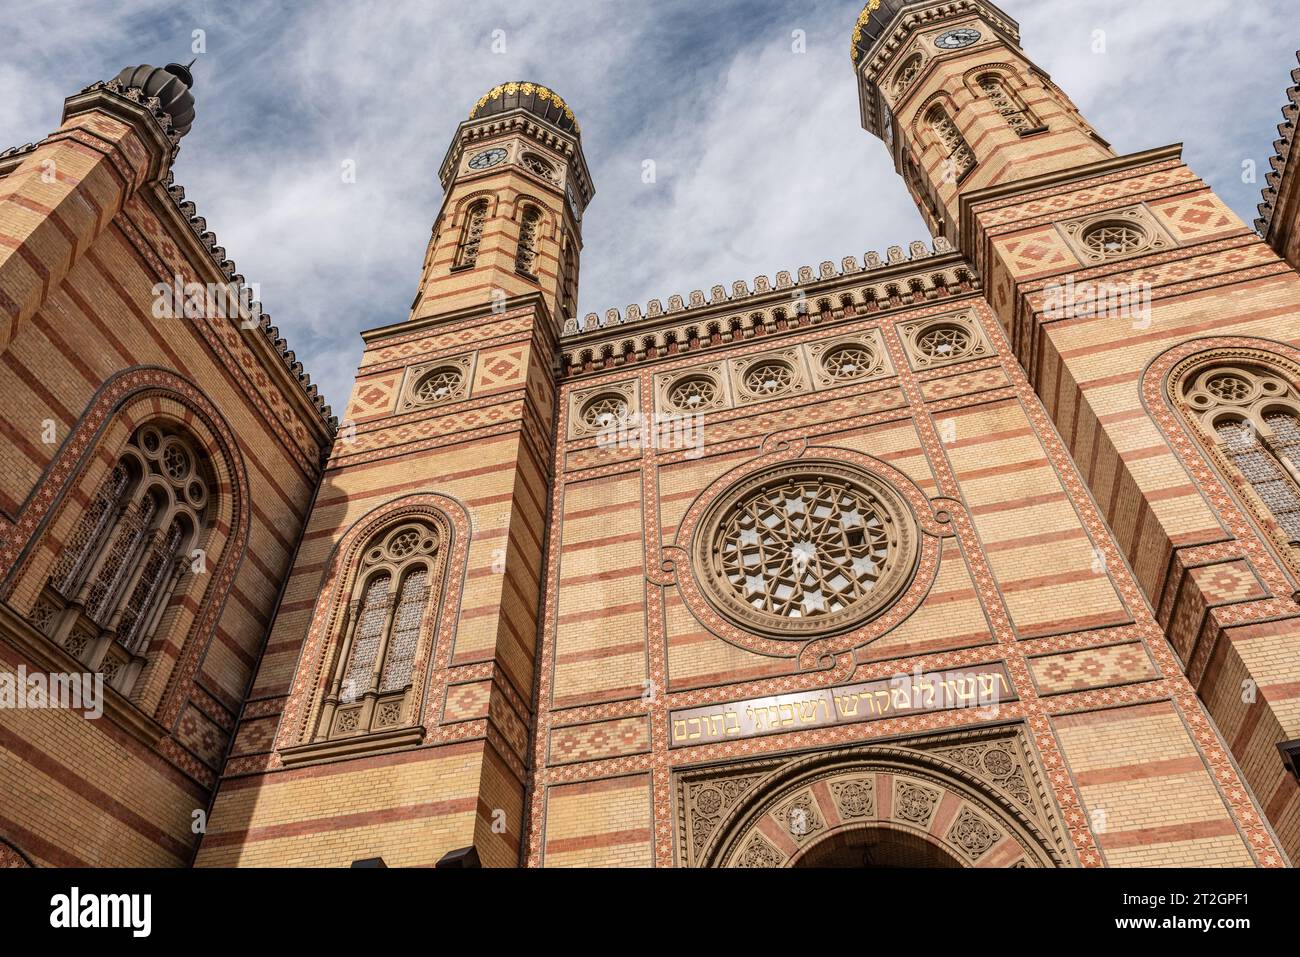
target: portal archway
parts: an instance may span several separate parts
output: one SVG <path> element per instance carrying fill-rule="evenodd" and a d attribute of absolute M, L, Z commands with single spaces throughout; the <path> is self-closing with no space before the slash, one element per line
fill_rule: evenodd
<path fill-rule="evenodd" d="M 727 802 L 728 779 L 692 786 L 693 806 L 697 813 L 719 805 L 730 808 L 717 815 L 699 845 L 698 865 L 718 867 L 1058 867 L 1070 863 L 1042 826 L 1010 795 L 960 765 L 934 753 L 895 746 L 866 746 L 828 754 L 822 753 L 789 762 L 744 786 L 744 795 Z M 979 757 L 993 766 L 1013 760 L 1012 752 L 990 744 Z"/>

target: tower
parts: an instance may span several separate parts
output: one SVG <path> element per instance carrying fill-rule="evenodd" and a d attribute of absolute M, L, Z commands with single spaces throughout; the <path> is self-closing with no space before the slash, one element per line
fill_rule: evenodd
<path fill-rule="evenodd" d="M 1300 850 L 1300 790 L 1278 747 L 1300 737 L 1300 608 L 1297 604 L 1300 489 L 1296 437 L 1300 435 L 1300 278 L 1182 162 L 1178 145 L 1115 156 L 1068 99 L 1020 49 L 1016 22 L 986 0 L 939 3 L 871 0 L 858 23 L 852 50 L 866 129 L 882 137 L 931 228 L 953 241 L 982 276 L 985 296 L 1125 552 L 1145 597 L 1292 857 Z"/>
<path fill-rule="evenodd" d="M 957 198 L 972 191 L 1098 161 L 1114 155 L 1107 143 L 1088 124 L 1068 97 L 1020 50 L 1018 24 L 991 3 L 923 4 L 892 0 L 870 0 L 852 33 L 851 55 L 858 78 L 861 125 L 883 140 L 932 232 L 954 241 L 959 229 Z"/>
<path fill-rule="evenodd" d="M 199 864 L 339 864 L 381 857 L 389 866 L 480 863 L 499 866 L 518 863 L 525 816 L 525 790 L 556 404 L 553 364 L 561 322 L 575 310 L 581 214 L 593 194 L 574 114 L 558 95 L 539 84 L 507 83 L 482 96 L 454 136 L 439 173 L 445 190 L 409 319 L 362 333 L 366 346 L 347 414 L 325 472 L 296 562 L 277 609 L 252 698 L 264 703 L 245 712 L 246 746 L 235 745 Z M 317 839 L 305 843 L 280 836 L 308 815 Z"/>

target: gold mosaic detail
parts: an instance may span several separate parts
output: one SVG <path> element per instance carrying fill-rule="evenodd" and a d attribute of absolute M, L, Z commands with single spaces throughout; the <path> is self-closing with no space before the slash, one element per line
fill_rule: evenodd
<path fill-rule="evenodd" d="M 498 95 L 511 96 L 518 94 L 531 95 L 542 102 L 553 104 L 563 111 L 564 116 L 573 123 L 575 132 L 582 132 L 573 112 L 558 93 L 540 84 L 511 82 L 494 87 L 479 99 L 469 114 L 470 119 L 475 118 L 480 110 L 492 99 Z M 878 4 L 879 0 L 871 0 Z"/>
<path fill-rule="evenodd" d="M 879 8 L 881 0 L 869 0 L 859 16 L 854 29 L 851 40 L 851 56 L 855 64 L 859 57 L 858 44 L 861 40 L 862 32 L 869 20 L 872 13 Z"/>

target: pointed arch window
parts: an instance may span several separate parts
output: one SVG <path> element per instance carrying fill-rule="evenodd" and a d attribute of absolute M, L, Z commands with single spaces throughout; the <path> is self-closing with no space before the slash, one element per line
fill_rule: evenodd
<path fill-rule="evenodd" d="M 1005 77 L 996 73 L 986 73 L 979 77 L 977 84 L 984 96 L 995 107 L 1011 129 L 1021 137 L 1047 129 L 1019 96 L 1009 85 Z"/>
<path fill-rule="evenodd" d="M 476 264 L 487 217 L 488 204 L 486 198 L 473 203 L 467 212 L 454 265 L 458 268 L 469 268 Z"/>
<path fill-rule="evenodd" d="M 537 267 L 537 245 L 541 221 L 541 212 L 534 206 L 529 205 L 525 209 L 521 220 L 516 262 L 516 270 L 530 277 L 535 275 Z"/>
<path fill-rule="evenodd" d="M 1233 362 L 1208 365 L 1188 378 L 1182 389 L 1182 399 L 1200 427 L 1201 437 L 1232 477 L 1260 503 L 1282 539 L 1292 546 L 1300 546 L 1300 392 L 1276 371 L 1264 366 Z"/>
<path fill-rule="evenodd" d="M 432 589 L 442 550 L 438 530 L 424 521 L 408 521 L 375 535 L 362 552 L 361 558 L 318 728 L 317 739 L 344 738 L 407 726 L 413 724 L 411 687 L 414 664 L 430 610 Z"/>
<path fill-rule="evenodd" d="M 31 613 L 31 622 L 119 691 L 128 692 L 146 663 L 147 651 L 183 572 L 190 564 L 192 551 L 205 539 L 214 509 L 209 497 L 215 484 L 209 465 L 190 436 L 161 424 L 146 424 L 136 431 L 75 526 Z"/>
<path fill-rule="evenodd" d="M 975 157 L 960 129 L 942 106 L 934 105 L 926 115 L 928 124 L 941 145 L 947 151 L 955 181 L 959 182 L 975 167 Z"/>

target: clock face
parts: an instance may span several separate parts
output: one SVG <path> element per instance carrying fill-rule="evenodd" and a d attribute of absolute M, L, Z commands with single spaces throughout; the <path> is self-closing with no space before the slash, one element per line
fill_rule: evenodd
<path fill-rule="evenodd" d="M 479 153 L 471 157 L 468 164 L 471 169 L 478 170 L 486 169 L 503 161 L 507 155 L 506 150 L 501 148 L 492 148 Z"/>
<path fill-rule="evenodd" d="M 978 30 L 971 28 L 957 28 L 940 35 L 933 41 L 938 48 L 950 50 L 959 49 L 971 45 L 980 39 L 981 35 Z"/>

